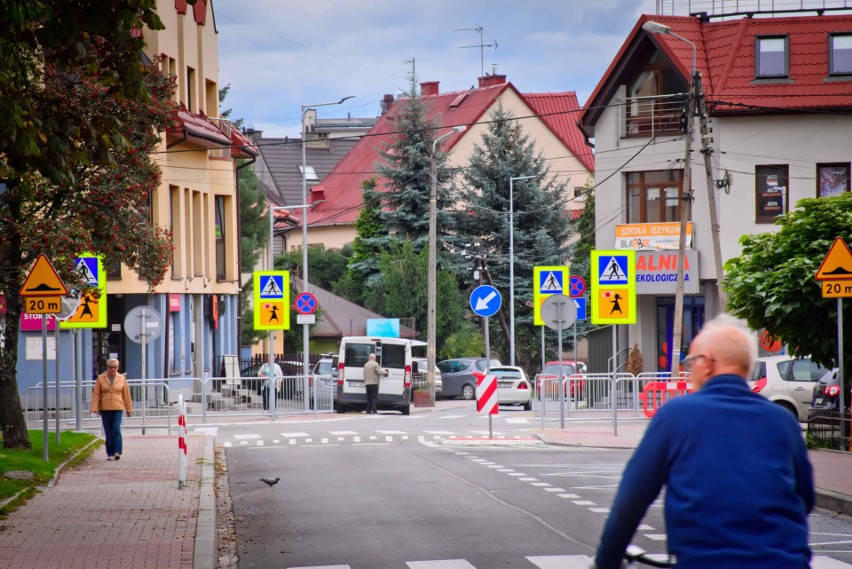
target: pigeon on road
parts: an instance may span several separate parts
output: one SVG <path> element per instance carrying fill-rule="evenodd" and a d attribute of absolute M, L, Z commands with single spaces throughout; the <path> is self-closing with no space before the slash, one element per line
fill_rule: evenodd
<path fill-rule="evenodd" d="M 258 479 L 271 487 L 277 483 L 279 482 L 280 478 L 278 477 L 273 478 L 267 477 L 262 477 Z"/>

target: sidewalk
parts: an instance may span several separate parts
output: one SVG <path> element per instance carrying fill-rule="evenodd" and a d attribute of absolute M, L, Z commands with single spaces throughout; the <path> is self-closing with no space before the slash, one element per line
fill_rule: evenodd
<path fill-rule="evenodd" d="M 832 511 L 852 516 L 852 453 L 818 449 L 808 451 L 813 468 L 816 490 L 816 506 Z M 547 444 L 607 448 L 633 449 L 637 446 L 643 435 L 648 422 L 644 420 L 618 421 L 618 436 L 613 435 L 611 422 L 572 422 L 563 429 L 549 429 L 535 431 L 536 436 Z"/>
<path fill-rule="evenodd" d="M 214 457 L 213 438 L 201 436 L 187 436 L 187 488 L 178 490 L 178 435 L 132 435 L 124 433 L 124 452 L 120 461 L 108 461 L 102 446 L 79 467 L 64 470 L 52 486 L 34 497 L 0 523 L 0 569 L 152 569 L 157 568 L 184 569 L 212 569 L 216 562 L 215 539 Z"/>

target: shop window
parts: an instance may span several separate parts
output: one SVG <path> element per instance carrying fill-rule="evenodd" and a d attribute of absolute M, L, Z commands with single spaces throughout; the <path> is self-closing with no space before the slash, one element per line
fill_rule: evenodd
<path fill-rule="evenodd" d="M 831 197 L 850 191 L 850 163 L 839 163 L 835 164 L 817 164 L 817 197 Z"/>
<path fill-rule="evenodd" d="M 777 217 L 787 212 L 789 196 L 788 189 L 788 165 L 767 165 L 765 166 L 756 166 L 755 174 L 756 182 L 756 223 L 774 223 Z"/>

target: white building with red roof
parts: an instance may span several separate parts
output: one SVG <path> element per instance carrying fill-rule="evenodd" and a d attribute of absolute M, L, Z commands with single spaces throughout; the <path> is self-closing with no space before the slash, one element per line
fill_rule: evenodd
<path fill-rule="evenodd" d="M 547 162 L 552 176 L 565 183 L 570 193 L 566 218 L 583 208 L 582 189 L 592 177 L 594 169 L 594 154 L 584 143 L 583 136 L 576 123 L 580 109 L 575 92 L 522 94 L 502 75 L 489 75 L 479 79 L 479 86 L 470 90 L 440 93 L 438 81 L 421 83 L 421 97 L 429 109 L 429 117 L 442 127 L 439 133 L 452 126 L 465 125 L 467 130 L 449 137 L 441 146 L 448 154 L 448 167 L 465 167 L 473 150 L 481 140 L 491 110 L 500 105 L 517 119 Z M 354 224 L 362 205 L 362 182 L 377 176 L 379 190 L 385 184 L 378 174 L 376 165 L 381 161 L 379 151 L 391 141 L 395 128 L 390 119 L 395 113 L 387 112 L 321 182 L 311 187 L 309 201 L 318 204 L 310 210 L 308 222 L 308 243 L 334 247 L 340 247 L 356 238 Z M 301 230 L 293 230 L 286 241 L 291 249 L 301 247 Z"/>
<path fill-rule="evenodd" d="M 648 370 L 668 370 L 670 362 L 680 213 L 679 205 L 686 203 L 691 227 L 687 232 L 687 277 L 684 307 L 683 354 L 701 325 L 721 311 L 710 214 L 711 193 L 715 201 L 719 228 L 719 248 L 723 262 L 740 254 L 740 235 L 776 231 L 775 218 L 791 210 L 803 198 L 826 197 L 850 190 L 850 162 L 852 158 L 852 15 L 825 9 L 784 13 L 700 14 L 696 16 L 641 16 L 587 102 L 579 123 L 595 148 L 597 249 L 637 248 L 637 325 L 622 328 L 621 346 L 640 345 Z M 694 59 L 700 76 L 710 129 L 702 139 L 698 119 L 690 157 L 693 197 L 684 199 L 685 132 L 680 119 Z M 642 27 L 650 20 L 669 28 L 672 33 L 653 33 Z M 709 152 L 709 175 L 705 174 L 703 142 Z"/>

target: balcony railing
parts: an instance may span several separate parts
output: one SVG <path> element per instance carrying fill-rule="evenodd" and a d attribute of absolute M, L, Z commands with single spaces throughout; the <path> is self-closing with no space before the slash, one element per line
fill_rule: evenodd
<path fill-rule="evenodd" d="M 676 135 L 685 132 L 681 120 L 686 100 L 686 94 L 676 94 L 647 97 L 634 97 L 629 99 L 624 106 L 621 137 L 649 137 L 660 134 Z"/>

